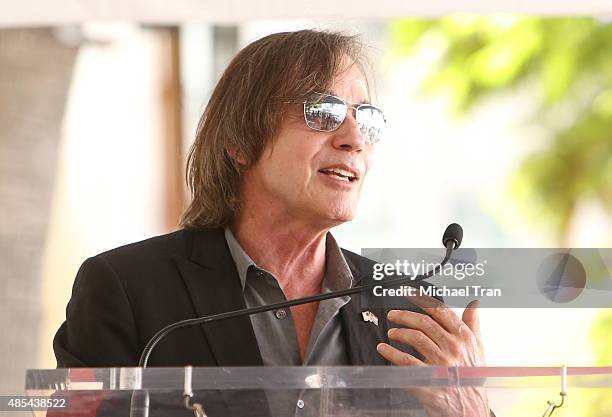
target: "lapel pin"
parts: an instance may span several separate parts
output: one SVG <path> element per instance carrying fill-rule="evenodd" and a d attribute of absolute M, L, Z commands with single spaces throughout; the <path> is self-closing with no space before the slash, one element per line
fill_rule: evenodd
<path fill-rule="evenodd" d="M 362 317 L 365 322 L 369 322 L 374 323 L 377 327 L 378 325 L 378 317 L 370 311 L 363 311 L 362 313 Z"/>

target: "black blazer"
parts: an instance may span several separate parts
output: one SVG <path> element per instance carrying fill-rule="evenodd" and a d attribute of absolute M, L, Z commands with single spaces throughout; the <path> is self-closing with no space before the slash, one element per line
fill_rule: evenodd
<path fill-rule="evenodd" d="M 221 228 L 207 231 L 181 230 L 108 251 L 86 260 L 78 272 L 66 313 L 66 320 L 58 330 L 53 342 L 58 367 L 105 367 L 136 366 L 145 344 L 162 327 L 180 320 L 245 308 L 238 275 Z M 211 324 L 176 330 L 159 343 L 150 357 L 149 366 L 258 366 L 263 364 L 249 316 Z M 350 363 L 354 365 L 385 365 L 389 363 L 376 352 L 376 344 L 382 341 L 388 342 L 387 333 L 389 327 L 384 309 L 368 309 L 379 317 L 379 326 L 362 320 L 361 296 L 356 295 L 340 310 Z M 359 277 L 371 272 L 372 261 L 351 252 L 342 250 L 354 277 Z"/>
<path fill-rule="evenodd" d="M 222 229 L 203 231 L 181 230 L 108 251 L 86 260 L 78 271 L 66 313 L 66 320 L 56 333 L 53 344 L 58 367 L 122 367 L 137 366 L 143 347 L 156 332 L 167 325 L 184 319 L 205 316 L 245 308 L 241 284 Z M 176 330 L 158 344 L 149 359 L 149 366 L 261 366 L 263 363 L 249 316 L 210 324 Z M 389 328 L 385 309 L 362 306 L 362 295 L 355 295 L 340 311 L 349 360 L 352 365 L 390 365 L 376 350 L 376 345 L 382 341 L 389 343 L 387 332 Z M 222 392 L 202 392 L 209 416 L 232 416 L 269 417 L 265 395 L 260 392 Z M 380 390 L 359 390 L 348 394 L 346 402 L 356 411 L 368 408 L 385 409 L 391 407 L 388 391 Z M 151 399 L 151 416 L 188 416 L 193 414 L 182 409 L 181 399 L 174 394 Z M 122 392 L 96 406 L 98 416 L 123 416 L 128 414 L 131 393 Z M 343 249 L 346 261 L 355 278 L 371 275 L 373 261 Z M 400 407 L 419 407 L 415 398 L 409 395 L 398 403 Z M 363 320 L 361 313 L 367 309 L 378 317 L 378 325 Z M 403 350 L 419 357 L 418 353 L 409 346 L 400 346 Z M 410 303 L 400 308 L 422 311 Z M 239 403 L 248 406 L 248 411 L 233 406 Z"/>

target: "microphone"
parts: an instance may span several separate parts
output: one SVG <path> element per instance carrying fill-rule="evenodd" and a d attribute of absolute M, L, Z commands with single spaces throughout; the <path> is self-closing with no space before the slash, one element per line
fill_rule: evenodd
<path fill-rule="evenodd" d="M 449 243 L 454 245 L 453 249 L 457 249 L 461 245 L 463 236 L 463 230 L 461 226 L 456 223 L 451 223 L 446 229 L 442 238 L 442 242 L 445 248 L 448 248 Z"/>
<path fill-rule="evenodd" d="M 167 326 L 158 331 L 147 343 L 141 355 L 138 366 L 143 368 L 147 366 L 148 360 L 153 350 L 158 343 L 171 332 L 177 329 L 196 325 L 200 325 L 243 316 L 251 315 L 263 312 L 341 297 L 358 293 L 364 290 L 370 289 L 376 286 L 385 287 L 391 287 L 411 282 L 417 282 L 428 278 L 438 273 L 445 264 L 449 261 L 452 251 L 458 248 L 461 243 L 463 235 L 463 229 L 456 223 L 452 223 L 447 227 L 442 240 L 446 249 L 446 254 L 442 261 L 434 268 L 428 272 L 414 277 L 410 276 L 388 280 L 385 282 L 378 282 L 361 285 L 346 289 L 267 305 L 221 313 L 209 316 L 182 320 Z M 367 276 L 357 277 L 360 279 L 367 278 Z"/>

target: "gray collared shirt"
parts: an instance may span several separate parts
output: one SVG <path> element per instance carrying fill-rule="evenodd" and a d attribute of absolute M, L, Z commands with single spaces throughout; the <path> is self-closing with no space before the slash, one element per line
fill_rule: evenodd
<path fill-rule="evenodd" d="M 320 301 L 303 362 L 302 362 L 293 319 L 289 308 L 257 314 L 250 316 L 264 365 L 269 366 L 285 366 L 316 365 L 325 366 L 349 364 L 347 348 L 343 335 L 339 309 L 349 301 L 349 296 Z M 246 308 L 286 301 L 285 296 L 276 279 L 270 272 L 258 267 L 240 245 L 229 228 L 225 228 L 225 236 L 242 285 Z M 328 233 L 326 237 L 325 270 L 322 286 L 323 293 L 349 288 L 353 282 L 353 276 L 339 247 L 332 235 Z"/>

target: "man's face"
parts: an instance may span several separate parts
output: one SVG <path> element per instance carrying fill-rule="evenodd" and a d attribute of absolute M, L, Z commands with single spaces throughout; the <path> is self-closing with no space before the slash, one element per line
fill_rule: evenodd
<path fill-rule="evenodd" d="M 318 225 L 332 226 L 351 220 L 354 216 L 363 182 L 370 166 L 373 145 L 364 140 L 357 125 L 353 110 L 349 109 L 347 116 L 339 128 L 331 132 L 321 132 L 310 129 L 305 123 L 302 106 L 290 104 L 292 110 L 288 110 L 281 124 L 278 135 L 266 148 L 257 162 L 246 171 L 243 186 L 251 188 L 249 194 L 258 196 L 269 209 L 269 213 L 282 213 Z M 338 75 L 327 93 L 340 97 L 347 103 L 364 103 L 368 100 L 366 82 L 360 70 L 354 65 L 347 70 Z M 338 170 L 350 172 L 355 179 L 349 180 L 338 174 Z"/>

